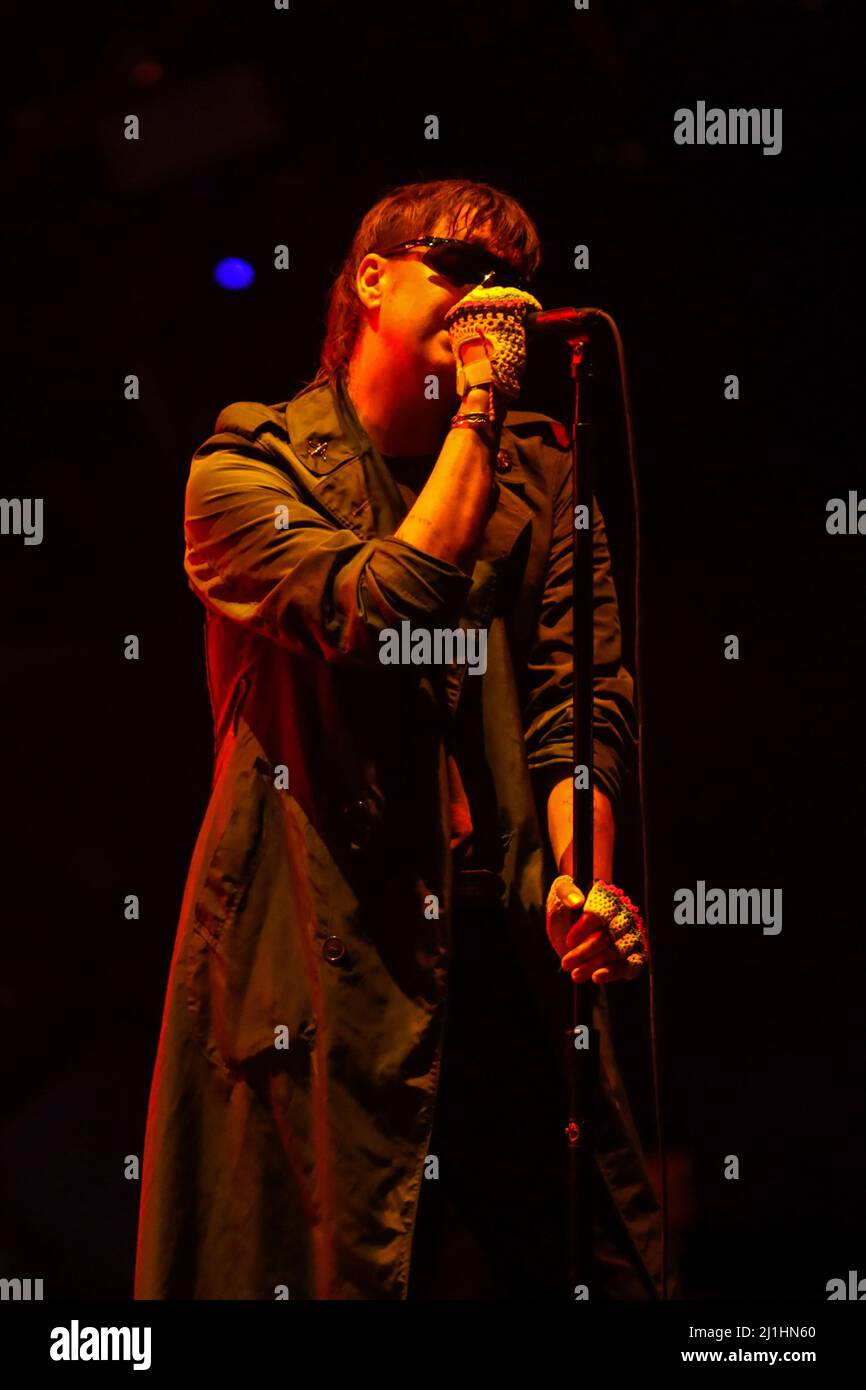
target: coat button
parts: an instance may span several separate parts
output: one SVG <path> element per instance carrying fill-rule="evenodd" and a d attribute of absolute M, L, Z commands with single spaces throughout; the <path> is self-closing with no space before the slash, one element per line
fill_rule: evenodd
<path fill-rule="evenodd" d="M 495 466 L 496 472 L 502 474 L 510 472 L 512 468 L 512 461 L 505 450 L 498 451 Z"/>
<path fill-rule="evenodd" d="M 354 852 L 359 852 L 368 847 L 371 841 L 373 825 L 370 809 L 366 802 L 358 800 L 345 805 L 342 812 L 344 824 L 351 848 Z"/>
<path fill-rule="evenodd" d="M 322 946 L 322 954 L 325 960 L 331 963 L 335 963 L 341 959 L 345 953 L 345 946 L 341 939 L 335 936 L 329 936 L 325 940 Z"/>

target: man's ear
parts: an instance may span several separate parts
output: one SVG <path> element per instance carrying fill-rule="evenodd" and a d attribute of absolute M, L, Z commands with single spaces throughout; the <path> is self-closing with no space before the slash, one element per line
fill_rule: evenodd
<path fill-rule="evenodd" d="M 375 309 L 381 306 L 383 279 L 387 272 L 387 260 L 375 253 L 367 253 L 359 264 L 356 275 L 356 292 L 362 304 L 369 309 Z"/>

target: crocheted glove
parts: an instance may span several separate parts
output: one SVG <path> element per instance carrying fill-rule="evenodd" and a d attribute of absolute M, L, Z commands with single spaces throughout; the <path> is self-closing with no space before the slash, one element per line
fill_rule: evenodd
<path fill-rule="evenodd" d="M 520 393 L 520 377 L 526 363 L 526 342 L 523 324 L 526 313 L 531 310 L 541 310 L 541 304 L 533 295 L 515 288 L 495 286 L 487 287 L 478 286 L 456 303 L 444 317 L 457 363 L 457 392 L 461 398 L 471 385 L 483 385 L 491 381 L 496 389 L 508 399 L 515 399 Z M 464 370 L 462 358 L 463 346 L 471 342 L 482 342 L 489 361 L 477 361 Z"/>
<path fill-rule="evenodd" d="M 611 937 L 618 952 L 628 967 L 629 979 L 642 972 L 649 955 L 648 943 L 641 914 L 628 897 L 614 885 L 601 880 L 595 880 L 585 901 L 583 911 L 595 913 L 606 922 Z"/>

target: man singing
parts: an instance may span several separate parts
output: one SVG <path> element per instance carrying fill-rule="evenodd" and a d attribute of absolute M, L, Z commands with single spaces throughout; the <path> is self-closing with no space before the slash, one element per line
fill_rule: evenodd
<path fill-rule="evenodd" d="M 206 608 L 207 668 L 216 737 L 212 791 L 192 860 L 174 949 L 148 1112 L 135 1283 L 136 1298 L 449 1299 L 574 1297 L 567 1286 L 562 971 L 591 982 L 601 1046 L 591 1181 L 579 1199 L 593 1204 L 589 1298 L 658 1298 L 661 1285 L 659 1212 L 610 1043 L 605 985 L 635 973 L 606 918 L 588 911 L 572 878 L 612 881 L 615 810 L 635 740 L 631 677 L 621 663 L 619 618 L 602 514 L 594 508 L 594 866 L 572 865 L 572 497 L 567 432 L 547 416 L 514 410 L 525 362 L 524 313 L 540 306 L 528 287 L 541 256 L 536 227 L 514 199 L 484 184 L 450 180 L 398 187 L 364 216 L 331 293 L 319 376 L 286 404 L 231 404 L 193 459 L 186 495 L 186 576 Z"/>

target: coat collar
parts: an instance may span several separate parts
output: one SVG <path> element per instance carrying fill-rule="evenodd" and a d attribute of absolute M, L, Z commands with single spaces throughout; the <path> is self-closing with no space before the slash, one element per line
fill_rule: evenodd
<path fill-rule="evenodd" d="M 374 535 L 371 507 L 364 505 L 367 494 L 363 458 L 372 454 L 386 467 L 362 427 L 344 387 L 315 382 L 296 395 L 286 408 L 286 423 L 292 451 L 309 476 L 310 487 L 320 502 L 339 522 L 366 540 Z M 516 440 L 505 425 L 502 433 L 495 474 L 500 493 L 486 525 L 477 559 L 497 566 L 508 556 L 533 513 L 524 498 L 526 480 Z"/>

